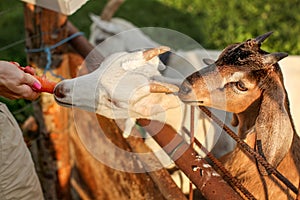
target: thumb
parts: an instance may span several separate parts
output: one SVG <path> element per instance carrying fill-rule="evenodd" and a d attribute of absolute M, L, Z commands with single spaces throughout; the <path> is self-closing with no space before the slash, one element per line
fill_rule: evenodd
<path fill-rule="evenodd" d="M 28 73 L 25 73 L 24 76 L 24 83 L 30 86 L 33 90 L 38 91 L 42 88 L 42 85 L 41 84 L 35 77 Z"/>

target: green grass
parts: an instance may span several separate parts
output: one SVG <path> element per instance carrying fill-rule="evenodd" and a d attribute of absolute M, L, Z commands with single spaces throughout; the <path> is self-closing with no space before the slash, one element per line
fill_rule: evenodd
<path fill-rule="evenodd" d="M 300 41 L 299 39 L 300 27 L 299 23 L 300 19 L 300 0 L 268 0 L 264 1 L 258 0 L 251 0 L 231 1 L 213 0 L 209 1 L 205 0 L 127 0 L 120 8 L 115 15 L 126 19 L 132 22 L 139 27 L 160 27 L 172 29 L 178 31 L 191 37 L 197 41 L 204 47 L 210 49 L 222 49 L 231 43 L 238 42 L 257 36 L 269 31 L 274 31 L 273 35 L 269 38 L 264 47 L 267 51 L 284 51 L 290 54 L 300 54 Z M 106 1 L 92 0 L 70 18 L 81 30 L 85 31 L 88 36 L 90 22 L 87 14 L 92 12 L 96 14 L 100 13 Z"/>
<path fill-rule="evenodd" d="M 172 29 L 180 32 L 190 36 L 198 36 L 198 38 L 202 38 L 199 34 L 199 30 L 197 30 L 197 21 L 194 16 L 188 13 L 184 12 L 155 0 L 126 0 L 121 6 L 115 14 L 116 17 L 120 17 L 130 21 L 138 27 L 160 27 Z M 106 2 L 107 1 L 96 1 L 97 3 L 96 5 L 93 0 L 84 6 L 77 12 L 69 18 L 79 29 L 85 31 L 86 35 L 89 35 L 89 27 L 91 22 L 89 18 L 89 13 L 100 14 Z M 75 20 L 79 18 L 82 20 Z"/>
<path fill-rule="evenodd" d="M 300 47 L 299 36 L 300 28 L 299 24 L 300 18 L 300 0 L 266 0 L 268 1 L 254 0 L 229 1 L 215 0 L 208 1 L 202 0 L 126 0 L 121 6 L 115 15 L 126 19 L 132 22 L 139 27 L 161 27 L 176 30 L 193 38 L 206 48 L 211 49 L 222 49 L 230 43 L 241 41 L 261 34 L 273 30 L 274 34 L 265 45 L 265 48 L 270 51 L 285 51 L 291 54 L 300 54 Z M 0 34 L 0 59 L 11 60 L 17 61 L 25 65 L 26 63 L 24 48 L 25 41 L 23 11 L 23 3 L 20 1 L 0 0 L 0 25 L 1 29 Z M 85 32 L 87 37 L 89 36 L 89 28 L 91 21 L 89 18 L 89 13 L 100 14 L 107 1 L 103 0 L 90 0 L 79 10 L 69 18 L 81 31 Z"/>
<path fill-rule="evenodd" d="M 25 47 L 24 21 L 23 14 L 23 6 L 19 1 L 1 0 L 0 3 L 0 29 L 1 27 L 0 36 L 0 59 L 4 60 L 15 61 L 22 63 L 26 63 L 26 56 L 24 51 Z"/>

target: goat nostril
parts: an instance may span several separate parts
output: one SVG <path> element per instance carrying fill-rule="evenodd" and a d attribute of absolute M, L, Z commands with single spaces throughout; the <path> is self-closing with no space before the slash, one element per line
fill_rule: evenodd
<path fill-rule="evenodd" d="M 64 98 L 64 96 L 65 98 L 64 89 L 63 85 L 59 85 L 55 87 L 54 92 L 55 96 L 59 98 Z"/>

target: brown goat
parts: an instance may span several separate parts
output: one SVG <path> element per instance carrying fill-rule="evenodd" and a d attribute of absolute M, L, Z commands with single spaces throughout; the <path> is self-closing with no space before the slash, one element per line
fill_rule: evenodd
<path fill-rule="evenodd" d="M 187 77 L 180 87 L 179 96 L 183 102 L 193 105 L 201 105 L 220 109 L 234 113 L 232 125 L 239 126 L 239 136 L 263 156 L 272 165 L 296 186 L 299 184 L 300 162 L 300 139 L 295 130 L 289 108 L 288 96 L 284 86 L 282 72 L 277 62 L 288 55 L 285 53 L 268 53 L 260 48 L 262 42 L 272 33 L 270 32 L 254 39 L 250 39 L 244 42 L 231 45 L 226 48 L 215 62 Z M 255 158 L 248 156 L 237 146 L 233 151 L 221 158 L 221 160 L 229 171 L 242 182 L 245 187 L 258 199 L 295 199 L 295 194 L 284 185 L 275 177 L 270 175 L 266 175 L 264 169 L 256 164 Z"/>

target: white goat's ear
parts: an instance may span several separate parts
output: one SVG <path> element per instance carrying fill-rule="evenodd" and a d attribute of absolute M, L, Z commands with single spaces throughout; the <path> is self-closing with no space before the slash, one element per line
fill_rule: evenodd
<path fill-rule="evenodd" d="M 262 94 L 262 100 L 260 110 L 258 116 L 256 120 L 255 128 L 257 136 L 257 142 L 256 146 L 259 153 L 266 158 L 266 159 L 273 167 L 277 167 L 282 160 L 288 152 L 290 148 L 292 142 L 293 136 L 293 129 L 292 125 L 291 120 L 285 106 L 285 101 L 286 95 L 283 86 L 280 82 L 272 82 L 275 80 L 271 80 L 268 87 Z"/>
<path fill-rule="evenodd" d="M 90 14 L 90 17 L 91 19 L 96 25 L 97 26 L 101 29 L 106 31 L 107 33 L 116 34 L 122 31 L 124 31 L 117 25 L 119 24 L 116 24 L 111 21 L 106 21 L 101 19 L 100 16 L 94 14 Z"/>
<path fill-rule="evenodd" d="M 215 61 L 212 59 L 208 58 L 204 58 L 203 61 L 206 65 L 209 65 L 214 63 Z"/>

